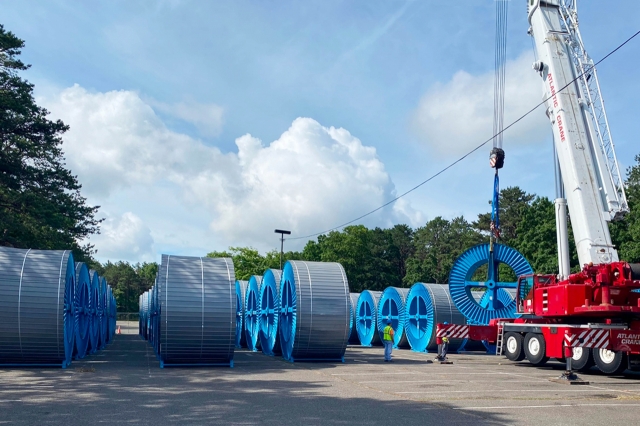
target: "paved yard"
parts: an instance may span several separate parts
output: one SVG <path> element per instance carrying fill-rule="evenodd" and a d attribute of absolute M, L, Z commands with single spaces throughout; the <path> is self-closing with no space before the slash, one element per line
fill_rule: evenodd
<path fill-rule="evenodd" d="M 473 424 L 577 424 L 635 424 L 640 416 L 640 376 L 631 374 L 613 378 L 594 373 L 583 375 L 592 385 L 571 387 L 547 381 L 562 371 L 563 365 L 550 362 L 547 368 L 534 368 L 525 363 L 513 363 L 495 356 L 479 355 L 452 355 L 453 365 L 426 364 L 433 354 L 420 354 L 404 350 L 394 352 L 394 363 L 384 364 L 381 348 L 349 347 L 345 363 L 288 363 L 283 360 L 241 350 L 236 352 L 234 368 L 160 368 L 150 346 L 136 335 L 119 335 L 111 345 L 101 353 L 73 363 L 69 369 L 0 369 L 0 424 L 52 424 L 69 425 L 89 423 L 155 425 L 178 423 L 184 425 L 209 424 L 339 425 L 348 424 L 384 425 Z"/>

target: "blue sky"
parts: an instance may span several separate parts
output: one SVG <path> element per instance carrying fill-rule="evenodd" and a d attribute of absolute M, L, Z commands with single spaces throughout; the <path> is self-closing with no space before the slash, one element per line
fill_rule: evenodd
<path fill-rule="evenodd" d="M 470 147 L 490 137 L 492 125 L 474 114 L 492 106 L 494 1 L 324 1 L 215 1 L 3 2 L 3 25 L 26 41 L 23 59 L 34 66 L 25 75 L 35 86 L 39 101 L 72 127 L 65 141 L 68 164 L 78 174 L 90 202 L 102 205 L 103 234 L 94 238 L 99 259 L 156 260 L 161 252 L 196 254 L 233 245 L 250 245 L 264 251 L 278 246 L 274 228 L 291 228 L 297 236 L 313 233 L 354 218 L 420 182 Z M 493 174 L 487 165 L 487 147 L 397 204 L 363 221 L 369 226 L 406 222 L 416 227 L 439 214 L 449 218 L 463 213 L 469 220 L 488 208 Z M 598 67 L 599 75 L 620 163 L 626 168 L 640 151 L 638 113 L 640 40 L 635 40 Z M 542 110 L 504 136 L 507 163 L 502 173 L 502 184 L 553 197 L 550 129 Z M 507 119 L 540 101 L 541 85 L 530 66 L 533 57 L 524 1 L 512 0 L 509 6 Z M 631 1 L 580 2 L 580 25 L 587 50 L 596 61 L 640 28 L 640 3 Z M 290 248 L 300 248 L 304 242 L 289 241 Z"/>

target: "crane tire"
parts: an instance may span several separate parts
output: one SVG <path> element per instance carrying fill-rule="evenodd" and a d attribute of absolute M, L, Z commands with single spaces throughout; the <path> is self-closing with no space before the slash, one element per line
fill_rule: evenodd
<path fill-rule="evenodd" d="M 592 349 L 588 348 L 578 347 L 573 347 L 572 365 L 572 369 L 579 371 L 588 371 L 594 364 Z"/>
<path fill-rule="evenodd" d="M 507 332 L 504 337 L 503 346 L 503 353 L 506 357 L 508 359 L 512 361 L 522 361 L 525 357 L 523 349 L 523 338 L 520 333 L 512 332 Z"/>
<path fill-rule="evenodd" d="M 525 334 L 524 343 L 524 350 L 526 359 L 533 365 L 541 365 L 547 362 L 548 358 L 546 355 L 546 343 L 542 334 L 538 333 L 530 333 Z"/>
<path fill-rule="evenodd" d="M 626 353 L 621 351 L 611 351 L 607 349 L 592 349 L 594 363 L 600 371 L 609 375 L 618 375 L 623 373 L 628 368 L 628 358 Z"/>

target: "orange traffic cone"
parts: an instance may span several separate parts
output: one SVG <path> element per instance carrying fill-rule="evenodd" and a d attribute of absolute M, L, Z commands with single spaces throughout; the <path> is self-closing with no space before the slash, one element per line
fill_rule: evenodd
<path fill-rule="evenodd" d="M 121 334 L 121 327 L 118 325 L 116 332 L 116 334 Z"/>

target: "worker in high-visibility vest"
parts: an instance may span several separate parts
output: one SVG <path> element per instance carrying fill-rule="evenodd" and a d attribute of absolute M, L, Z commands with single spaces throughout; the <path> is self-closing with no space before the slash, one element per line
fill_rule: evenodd
<path fill-rule="evenodd" d="M 385 362 L 390 362 L 392 361 L 391 357 L 395 333 L 393 328 L 391 325 L 391 320 L 387 318 L 385 327 L 383 330 L 383 338 L 384 350 Z"/>
<path fill-rule="evenodd" d="M 447 351 L 448 351 L 449 339 L 446 335 L 441 338 L 441 342 L 442 342 L 439 346 L 438 354 L 436 359 L 440 361 L 446 361 Z"/>

